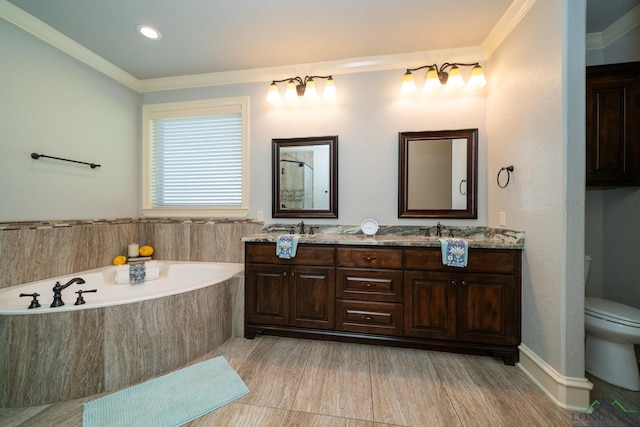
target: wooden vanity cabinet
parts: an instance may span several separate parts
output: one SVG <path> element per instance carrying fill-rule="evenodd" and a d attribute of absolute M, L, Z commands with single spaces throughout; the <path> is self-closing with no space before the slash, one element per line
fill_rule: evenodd
<path fill-rule="evenodd" d="M 627 186 L 640 186 L 640 115 L 640 62 L 592 66 L 587 67 L 586 76 L 586 182 L 588 187 Z"/>
<path fill-rule="evenodd" d="M 270 243 L 252 243 L 245 246 L 246 265 L 245 272 L 245 324 L 285 326 L 319 329 L 333 329 L 335 324 L 335 270 L 333 266 L 334 248 L 325 246 L 316 247 L 308 245 L 298 247 L 298 252 L 295 258 L 290 260 L 278 258 L 275 253 L 275 245 Z"/>
<path fill-rule="evenodd" d="M 446 267 L 442 264 L 440 248 L 430 247 L 370 247 L 346 245 L 299 244 L 296 258 L 285 261 L 275 256 L 275 243 L 246 242 L 245 247 L 245 336 L 251 339 L 258 333 L 440 350 L 499 356 L 509 365 L 518 361 L 518 347 L 520 343 L 521 279 L 521 250 L 471 249 L 467 268 Z"/>
<path fill-rule="evenodd" d="M 402 251 L 392 249 L 340 247 L 336 249 L 337 283 L 336 300 L 336 329 L 340 331 L 397 336 L 403 336 L 403 310 L 402 306 L 403 296 L 403 260 Z"/>
<path fill-rule="evenodd" d="M 468 264 L 465 268 L 448 267 L 442 264 L 440 248 L 405 249 L 404 298 L 404 335 L 419 338 L 453 341 L 456 345 L 473 349 L 475 345 L 494 346 L 492 352 L 503 357 L 506 363 L 514 364 L 517 360 L 517 348 L 521 340 L 521 251 L 492 249 L 470 250 Z"/>

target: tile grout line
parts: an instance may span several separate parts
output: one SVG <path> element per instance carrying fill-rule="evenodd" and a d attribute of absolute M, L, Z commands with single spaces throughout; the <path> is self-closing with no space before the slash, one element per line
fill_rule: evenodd
<path fill-rule="evenodd" d="M 372 422 L 376 423 L 376 415 L 374 401 L 373 388 L 372 357 L 373 349 L 370 347 L 367 348 L 368 360 L 369 382 L 370 388 L 371 404 Z"/>
<path fill-rule="evenodd" d="M 464 427 L 465 425 L 459 414 L 456 406 L 452 400 L 448 390 L 445 383 L 442 378 L 437 365 L 433 361 L 431 357 L 431 352 L 427 352 L 427 356 L 430 362 L 433 367 L 440 385 L 446 396 L 450 406 L 451 406 L 460 425 Z"/>
<path fill-rule="evenodd" d="M 291 416 L 292 409 L 297 397 L 301 385 L 306 372 L 311 352 L 312 351 L 307 351 L 305 359 L 304 364 L 295 392 L 291 401 L 290 407 L 287 409 L 288 411 L 285 424 L 286 426 Z M 305 347 L 313 345 L 308 341 L 304 341 L 305 345 L 299 347 Z"/>

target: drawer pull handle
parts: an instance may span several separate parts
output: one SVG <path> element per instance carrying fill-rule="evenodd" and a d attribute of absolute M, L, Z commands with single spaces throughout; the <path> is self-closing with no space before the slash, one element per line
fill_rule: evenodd
<path fill-rule="evenodd" d="M 456 285 L 456 281 L 454 280 L 452 280 L 451 283 L 452 286 L 455 286 Z"/>
<path fill-rule="evenodd" d="M 376 284 L 374 283 L 365 283 L 364 287 L 365 286 L 367 288 L 371 288 L 376 287 Z"/>
<path fill-rule="evenodd" d="M 467 286 L 467 283 L 464 281 L 462 281 L 461 284 L 463 286 Z"/>
<path fill-rule="evenodd" d="M 366 261 L 369 262 L 374 261 L 372 260 L 376 260 L 376 257 L 366 256 L 362 256 L 361 258 Z"/>
<path fill-rule="evenodd" d="M 283 277 L 287 277 L 287 272 L 283 272 Z"/>
<path fill-rule="evenodd" d="M 373 320 L 373 317 L 368 315 L 363 315 L 362 317 L 364 320 L 371 321 Z"/>

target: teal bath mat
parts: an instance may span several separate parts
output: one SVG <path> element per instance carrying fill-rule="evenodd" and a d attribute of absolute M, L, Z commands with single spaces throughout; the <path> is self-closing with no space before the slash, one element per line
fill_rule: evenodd
<path fill-rule="evenodd" d="M 211 359 L 105 396 L 84 404 L 83 413 L 83 427 L 143 426 L 158 427 L 164 426 L 173 427 L 182 425 L 249 393 L 248 389 L 240 377 L 229 365 L 223 356 Z"/>

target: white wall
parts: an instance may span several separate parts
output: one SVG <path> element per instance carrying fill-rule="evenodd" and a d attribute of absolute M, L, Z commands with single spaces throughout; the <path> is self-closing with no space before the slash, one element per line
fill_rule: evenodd
<path fill-rule="evenodd" d="M 603 204 L 604 208 L 603 219 L 603 244 L 602 248 L 603 260 L 603 298 L 615 301 L 635 307 L 640 308 L 640 269 L 638 263 L 640 252 L 637 241 L 640 237 L 640 188 L 616 189 L 603 191 Z"/>
<path fill-rule="evenodd" d="M 582 269 L 584 210 L 584 51 L 585 18 L 583 2 L 539 0 L 489 60 L 489 94 L 487 102 L 488 154 L 488 224 L 497 226 L 500 211 L 506 212 L 507 227 L 527 231 L 523 263 L 523 343 L 562 375 L 584 378 L 583 292 L 584 288 Z M 510 185 L 505 190 L 498 187 L 494 179 L 502 166 L 515 165 Z"/>
<path fill-rule="evenodd" d="M 435 220 L 397 219 L 398 192 L 399 132 L 472 128 L 479 128 L 478 220 L 443 220 L 444 225 L 486 225 L 486 155 L 485 98 L 483 92 L 462 92 L 457 95 L 406 99 L 400 97 L 399 92 L 404 70 L 397 70 L 341 75 L 334 75 L 339 99 L 335 105 L 288 107 L 274 107 L 265 101 L 269 82 L 147 93 L 142 94 L 142 104 L 204 98 L 246 95 L 250 96 L 250 216 L 255 217 L 258 210 L 264 210 L 265 222 L 299 222 L 299 220 L 272 219 L 271 192 L 271 139 L 284 138 L 338 135 L 339 218 L 335 220 L 312 219 L 308 222 L 320 223 L 360 224 L 365 218 L 372 218 L 382 225 L 407 224 L 436 224 Z"/>
<path fill-rule="evenodd" d="M 139 95 L 7 22 L 0 19 L 0 143 L 0 221 L 51 219 L 80 219 L 126 217 L 137 216 L 138 192 L 138 133 Z M 32 152 L 76 160 L 101 164 L 100 169 L 49 159 L 32 160 L 30 156 Z"/>

